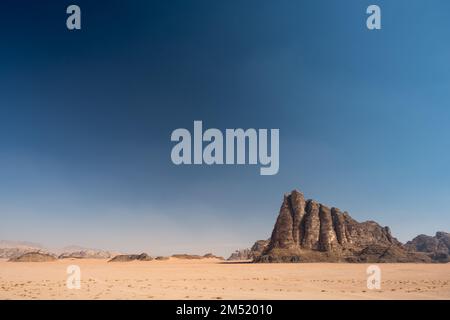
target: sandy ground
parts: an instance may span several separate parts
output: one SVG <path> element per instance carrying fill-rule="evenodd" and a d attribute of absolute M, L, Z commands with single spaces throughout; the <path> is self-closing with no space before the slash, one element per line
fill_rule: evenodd
<path fill-rule="evenodd" d="M 381 290 L 368 290 L 367 285 L 366 264 L 334 264 L 330 263 L 312 264 L 259 264 L 222 262 L 216 259 L 194 260 L 187 261 L 172 258 L 167 261 L 109 263 L 104 260 L 61 260 L 53 262 L 33 263 L 23 263 L 0 261 L 0 299 L 450 299 L 450 264 L 377 264 L 381 269 Z M 81 270 L 81 289 L 68 289 L 66 285 L 68 265 L 78 265 Z"/>

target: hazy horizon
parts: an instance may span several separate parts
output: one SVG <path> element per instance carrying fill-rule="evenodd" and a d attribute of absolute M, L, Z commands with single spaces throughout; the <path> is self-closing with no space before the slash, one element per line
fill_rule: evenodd
<path fill-rule="evenodd" d="M 450 2 L 442 0 L 419 2 L 378 0 L 383 12 L 383 29 L 370 32 L 366 26 L 366 8 L 372 1 L 249 1 L 212 2 L 208 1 L 108 1 L 108 5 L 82 0 L 76 1 L 82 11 L 82 30 L 68 31 L 65 24 L 67 1 L 32 2 L 20 0 L 0 2 L 1 67 L 0 80 L 0 239 L 30 241 L 53 247 L 75 245 L 128 252 L 147 252 L 152 255 L 210 252 L 227 257 L 234 250 L 251 246 L 256 240 L 269 238 L 285 192 L 297 189 L 319 202 L 345 210 L 358 221 L 373 220 L 389 228 L 402 243 L 420 234 L 434 235 L 436 231 L 450 231 L 450 107 L 450 76 L 448 39 Z M 202 120 L 204 128 L 276 128 L 280 130 L 279 174 L 261 177 L 258 166 L 175 166 L 171 160 L 171 132 L 178 128 L 192 129 L 195 120 Z"/>
<path fill-rule="evenodd" d="M 207 244 L 198 244 L 199 240 L 192 243 L 181 243 L 177 240 L 170 242 L 169 238 L 174 234 L 165 232 L 174 228 L 179 228 L 178 232 L 183 232 L 181 226 L 175 222 L 166 221 L 166 225 L 154 229 L 161 229 L 161 234 L 144 235 L 146 234 L 139 235 L 144 239 L 151 239 L 158 245 L 154 246 L 147 240 L 139 241 L 139 237 L 132 237 L 131 244 L 124 244 L 118 240 L 127 240 L 120 236 L 109 237 L 103 241 L 95 241 L 91 242 L 75 238 L 70 241 L 64 241 L 64 237 L 58 237 L 58 241 L 43 242 L 35 241 L 31 239 L 0 239 L 0 241 L 23 242 L 42 246 L 47 249 L 54 250 L 74 246 L 79 246 L 83 248 L 105 250 L 131 254 L 145 252 L 153 256 L 166 256 L 174 254 L 186 253 L 191 254 L 201 254 L 212 253 L 226 258 L 236 250 L 249 248 L 258 240 L 262 240 L 269 239 L 278 214 L 278 209 L 273 218 L 273 223 L 265 227 L 261 225 L 258 229 L 261 235 L 266 228 L 267 235 L 252 239 L 248 239 L 248 242 L 243 241 L 239 242 L 233 242 L 234 237 L 240 238 L 230 227 L 230 242 L 212 241 L 214 237 L 209 234 L 201 236 Z M 421 234 L 425 234 L 430 236 L 434 236 L 436 232 L 441 231 L 448 232 L 448 230 L 440 229 L 436 229 L 435 231 L 414 233 L 412 231 L 410 236 L 400 237 L 392 227 L 387 225 L 391 230 L 393 236 L 397 238 L 400 242 L 404 243 Z M 135 226 L 131 229 L 135 231 L 145 233 L 146 231 Z M 98 230 L 94 229 L 94 239 L 98 237 Z M 349 214 L 360 222 L 364 221 L 357 218 L 357 215 Z M 157 221 L 166 220 L 161 214 Z M 222 227 L 219 231 L 226 232 L 227 230 Z M 119 243 L 112 247 L 107 244 Z M 283 200 L 281 195 L 279 206 Z M 43 241 L 48 238 L 44 234 Z M 151 215 L 148 220 L 153 221 Z M 376 220 L 382 226 L 386 226 Z M 197 231 L 193 227 L 192 231 Z M 86 234 L 82 234 L 84 239 Z M 170 243 L 165 243 L 168 239 Z M 314 200 L 321 201 L 318 199 L 314 198 Z M 181 235 L 186 237 L 186 234 Z"/>

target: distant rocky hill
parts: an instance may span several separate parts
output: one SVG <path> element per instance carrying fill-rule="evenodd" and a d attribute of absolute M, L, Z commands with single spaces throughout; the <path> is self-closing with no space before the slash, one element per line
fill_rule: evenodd
<path fill-rule="evenodd" d="M 374 221 L 358 222 L 351 217 L 347 212 L 342 212 L 336 208 L 326 206 L 313 200 L 306 200 L 301 192 L 295 190 L 285 196 L 268 245 L 260 255 L 253 260 L 257 262 L 367 262 L 371 263 L 378 262 L 433 262 L 432 258 L 427 254 L 413 250 L 407 250 L 397 239 L 392 236 L 389 228 L 381 226 Z"/>
<path fill-rule="evenodd" d="M 14 262 L 45 262 L 54 261 L 58 259 L 54 256 L 50 254 L 39 252 L 29 252 L 20 256 L 11 258 L 9 261 Z"/>
<path fill-rule="evenodd" d="M 173 258 L 189 260 L 208 259 L 215 259 L 224 260 L 224 258 L 219 256 L 216 256 L 211 253 L 208 253 L 204 255 L 186 254 L 173 254 L 171 257 Z"/>
<path fill-rule="evenodd" d="M 0 240 L 0 258 L 5 259 L 17 258 L 27 253 L 36 252 L 49 253 L 47 249 L 45 249 L 42 245 L 34 243 L 28 242 L 24 242 L 12 241 Z"/>
<path fill-rule="evenodd" d="M 422 252 L 427 253 L 433 260 L 441 262 L 450 262 L 450 234 L 445 232 L 437 232 L 435 236 L 420 235 L 409 241 L 405 244 L 405 248 L 411 251 Z"/>
<path fill-rule="evenodd" d="M 233 253 L 230 256 L 227 260 L 230 261 L 253 260 L 260 256 L 264 250 L 268 245 L 270 240 L 257 240 L 251 248 L 237 250 Z"/>

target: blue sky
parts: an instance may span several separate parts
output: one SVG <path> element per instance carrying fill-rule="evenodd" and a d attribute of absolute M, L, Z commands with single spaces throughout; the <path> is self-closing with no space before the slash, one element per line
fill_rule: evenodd
<path fill-rule="evenodd" d="M 450 229 L 450 125 L 450 68 L 449 57 L 450 3 L 446 1 L 205 1 L 38 1 L 1 1 L 0 13 L 0 238 L 35 241 L 51 246 L 74 244 L 127 251 L 147 251 L 152 254 L 184 252 L 228 254 L 236 248 L 247 247 L 256 240 L 269 237 L 284 193 L 296 188 L 304 192 L 306 196 L 347 211 L 358 220 L 371 219 L 390 226 L 395 236 L 404 242 L 418 234 Z M 170 133 L 177 128 L 192 128 L 194 120 L 202 120 L 204 127 L 225 128 L 280 128 L 280 172 L 274 176 L 260 176 L 257 166 L 174 166 L 170 159 Z M 65 28 L 65 7 L 73 3 L 80 5 L 82 12 L 82 31 L 70 32 Z M 374 2 L 382 8 L 382 31 L 368 31 L 365 25 L 366 7 Z"/>

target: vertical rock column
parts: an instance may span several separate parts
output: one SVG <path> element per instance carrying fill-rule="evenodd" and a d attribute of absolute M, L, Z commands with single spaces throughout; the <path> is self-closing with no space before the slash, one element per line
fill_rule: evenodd
<path fill-rule="evenodd" d="M 345 223 L 344 217 L 342 213 L 341 213 L 339 209 L 333 207 L 331 210 L 332 219 L 333 219 L 334 230 L 335 230 L 338 243 L 343 246 L 348 242 L 346 234 Z"/>
<path fill-rule="evenodd" d="M 304 232 L 303 227 L 303 218 L 305 214 L 305 207 L 306 203 L 304 197 L 302 193 L 296 190 L 291 192 L 289 198 L 292 212 L 293 220 L 293 230 L 292 232 L 294 244 L 297 246 L 301 246 L 301 240 L 303 236 Z"/>
<path fill-rule="evenodd" d="M 269 248 L 291 248 L 295 246 L 293 235 L 293 219 L 291 210 L 291 206 L 289 198 L 289 195 L 285 195 L 278 217 L 273 230 L 270 242 Z"/>
<path fill-rule="evenodd" d="M 304 235 L 302 241 L 302 247 L 309 249 L 318 249 L 319 245 L 320 226 L 319 209 L 319 204 L 312 200 L 308 200 L 306 204 L 306 213 L 304 217 Z"/>
<path fill-rule="evenodd" d="M 330 251 L 334 249 L 338 246 L 337 239 L 335 231 L 333 227 L 333 221 L 330 209 L 324 205 L 320 205 L 319 213 L 320 223 L 319 249 L 323 251 Z"/>

